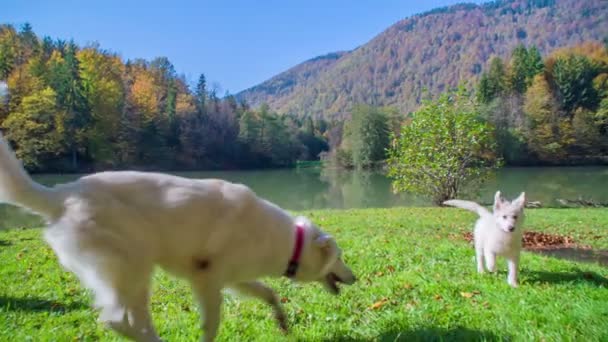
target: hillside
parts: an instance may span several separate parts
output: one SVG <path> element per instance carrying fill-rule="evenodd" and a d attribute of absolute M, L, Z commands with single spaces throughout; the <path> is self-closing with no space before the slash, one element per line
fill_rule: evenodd
<path fill-rule="evenodd" d="M 316 116 L 327 116 L 348 112 L 354 104 L 362 103 L 394 106 L 405 112 L 415 110 L 427 88 L 432 96 L 463 81 L 472 80 L 476 81 L 492 56 L 507 58 L 517 44 L 536 45 L 543 55 L 556 48 L 593 40 L 601 40 L 608 36 L 608 0 L 501 0 L 480 5 L 463 4 L 437 9 L 399 21 L 367 43 L 349 52 L 334 53 L 312 59 L 296 66 L 258 85 L 237 94 L 237 98 L 244 100 L 255 107 L 265 102 L 273 109 L 281 113 L 310 114 Z"/>

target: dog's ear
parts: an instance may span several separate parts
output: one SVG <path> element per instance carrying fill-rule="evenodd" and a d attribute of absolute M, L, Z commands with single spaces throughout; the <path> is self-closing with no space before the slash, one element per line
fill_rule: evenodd
<path fill-rule="evenodd" d="M 513 201 L 513 205 L 517 206 L 518 208 L 523 209 L 525 206 L 526 201 L 526 197 L 525 192 L 523 192 Z"/>
<path fill-rule="evenodd" d="M 330 255 L 334 253 L 337 253 L 337 244 L 332 236 L 325 234 L 321 234 L 320 236 L 315 239 L 315 243 L 322 251 L 328 255 Z"/>
<path fill-rule="evenodd" d="M 307 229 L 310 229 L 312 226 L 312 222 L 307 218 L 303 216 L 297 216 L 295 220 L 295 224 L 303 227 Z"/>
<path fill-rule="evenodd" d="M 504 199 L 503 199 L 500 191 L 498 191 L 495 193 L 494 200 L 494 211 L 496 211 L 500 209 L 503 205 L 504 203 Z"/>
<path fill-rule="evenodd" d="M 332 236 L 326 234 L 322 234 L 316 238 L 314 242 L 317 247 L 321 250 L 323 256 L 324 262 L 322 269 L 321 274 L 326 274 L 329 270 L 338 257 L 339 253 L 338 247 L 336 242 Z"/>

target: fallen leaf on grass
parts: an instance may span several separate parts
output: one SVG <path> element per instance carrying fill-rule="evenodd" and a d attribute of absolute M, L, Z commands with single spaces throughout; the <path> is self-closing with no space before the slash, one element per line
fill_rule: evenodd
<path fill-rule="evenodd" d="M 370 306 L 370 309 L 375 310 L 379 309 L 385 305 L 387 302 L 388 304 L 388 300 L 387 298 L 383 298 L 383 299 L 375 303 Z"/>
<path fill-rule="evenodd" d="M 438 294 L 434 296 L 434 299 L 437 300 L 442 300 L 442 296 Z"/>
<path fill-rule="evenodd" d="M 461 296 L 465 298 L 471 298 L 476 295 L 480 294 L 480 291 L 476 290 L 475 291 L 469 292 L 460 292 Z"/>
<path fill-rule="evenodd" d="M 289 302 L 289 299 L 286 297 L 282 297 L 280 301 L 282 302 L 280 303 L 285 303 Z"/>
<path fill-rule="evenodd" d="M 403 288 L 409 290 L 413 289 L 414 286 L 413 285 L 409 283 L 405 283 L 403 286 Z"/>
<path fill-rule="evenodd" d="M 395 272 L 395 267 L 391 265 L 388 266 L 388 271 L 391 273 Z"/>

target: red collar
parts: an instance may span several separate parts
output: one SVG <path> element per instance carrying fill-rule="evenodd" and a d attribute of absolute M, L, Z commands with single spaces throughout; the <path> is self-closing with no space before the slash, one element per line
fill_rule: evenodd
<path fill-rule="evenodd" d="M 294 277 L 298 269 L 304 241 L 304 235 L 305 229 L 300 225 L 296 225 L 296 238 L 294 250 L 286 271 L 284 275 L 290 278 Z"/>

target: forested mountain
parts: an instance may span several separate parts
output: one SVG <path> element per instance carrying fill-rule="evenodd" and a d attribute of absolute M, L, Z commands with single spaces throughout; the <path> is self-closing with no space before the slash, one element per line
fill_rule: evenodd
<path fill-rule="evenodd" d="M 600 41 L 608 35 L 608 0 L 500 0 L 479 5 L 473 4 L 463 4 L 437 9 L 399 21 L 367 43 L 349 52 L 330 54 L 307 61 L 256 86 L 237 94 L 237 98 L 246 101 L 254 107 L 266 102 L 275 111 L 300 115 L 328 116 L 347 113 L 357 104 L 367 104 L 377 106 L 393 106 L 404 112 L 410 112 L 416 109 L 426 90 L 433 96 L 466 80 L 475 85 L 484 70 L 488 69 L 490 59 L 495 56 L 508 60 L 516 45 L 536 46 L 542 55 L 546 55 L 556 48 L 576 45 L 586 41 Z"/>

